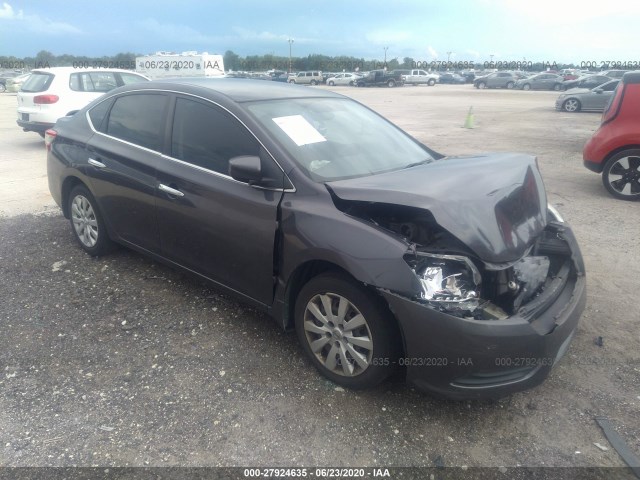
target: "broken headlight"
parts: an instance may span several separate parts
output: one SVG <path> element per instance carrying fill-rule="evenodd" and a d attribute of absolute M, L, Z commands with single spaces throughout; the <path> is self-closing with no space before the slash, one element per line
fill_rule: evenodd
<path fill-rule="evenodd" d="M 463 256 L 435 254 L 416 252 L 416 255 L 406 259 L 420 281 L 421 286 L 420 299 L 428 302 L 444 311 L 461 312 L 467 311 L 472 313 L 479 305 L 479 300 L 481 280 L 481 276 L 477 268 L 469 258 Z"/>

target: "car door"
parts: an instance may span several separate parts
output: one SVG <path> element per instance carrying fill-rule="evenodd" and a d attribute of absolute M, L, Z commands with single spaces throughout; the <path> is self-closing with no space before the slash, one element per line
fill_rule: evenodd
<path fill-rule="evenodd" d="M 596 110 L 603 111 L 605 107 L 609 101 L 616 87 L 619 82 L 613 81 L 614 82 L 609 82 L 597 88 L 603 91 L 601 93 L 597 93 L 593 90 L 589 95 L 585 95 L 585 100 L 584 109 L 592 109 Z"/>
<path fill-rule="evenodd" d="M 274 252 L 278 206 L 283 193 L 282 189 L 256 188 L 235 180 L 228 175 L 229 158 L 246 155 L 261 156 L 263 171 L 278 171 L 280 186 L 284 175 L 245 126 L 223 108 L 205 100 L 178 95 L 175 102 L 168 154 L 158 166 L 157 213 L 162 255 L 170 260 L 266 305 L 272 304 L 274 285 Z"/>
<path fill-rule="evenodd" d="M 155 166 L 161 157 L 163 133 L 165 128 L 169 96 L 161 93 L 139 92 L 123 95 L 99 104 L 90 111 L 89 115 L 96 133 L 86 144 L 89 156 L 87 173 L 90 178 L 91 190 L 98 201 L 104 217 L 114 232 L 123 240 L 131 244 L 155 253 L 159 252 L 159 241 L 156 222 L 156 178 Z"/>

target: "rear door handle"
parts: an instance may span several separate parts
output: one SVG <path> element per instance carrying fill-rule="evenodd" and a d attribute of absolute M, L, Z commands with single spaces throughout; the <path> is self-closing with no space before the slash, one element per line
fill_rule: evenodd
<path fill-rule="evenodd" d="M 184 193 L 178 190 L 163 184 L 159 184 L 159 189 L 164 192 L 170 195 L 178 197 L 184 197 Z"/>
<path fill-rule="evenodd" d="M 105 164 L 99 161 L 92 158 L 89 158 L 88 161 L 89 164 L 94 166 L 98 168 L 105 168 L 106 166 Z"/>

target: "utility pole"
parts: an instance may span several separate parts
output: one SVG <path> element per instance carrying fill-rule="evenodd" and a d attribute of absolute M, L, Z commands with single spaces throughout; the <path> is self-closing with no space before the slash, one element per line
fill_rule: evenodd
<path fill-rule="evenodd" d="M 289 47 L 289 72 L 287 73 L 291 74 L 292 72 L 292 44 L 294 43 L 294 39 L 290 38 L 288 39 Z"/>
<path fill-rule="evenodd" d="M 448 65 L 450 61 L 450 57 L 452 53 L 455 53 L 451 51 L 449 51 L 445 53 L 447 53 L 447 63 Z"/>
<path fill-rule="evenodd" d="M 387 46 L 388 47 L 383 47 L 384 49 L 384 64 L 386 67 L 386 61 L 387 51 L 389 47 Z"/>

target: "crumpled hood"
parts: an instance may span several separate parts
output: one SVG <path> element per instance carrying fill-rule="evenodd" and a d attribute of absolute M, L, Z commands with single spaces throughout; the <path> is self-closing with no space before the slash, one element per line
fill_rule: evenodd
<path fill-rule="evenodd" d="M 533 156 L 513 153 L 493 153 L 463 157 L 446 157 L 431 163 L 387 173 L 326 183 L 328 187 L 342 200 L 392 204 L 420 208 L 430 211 L 438 224 L 467 245 L 483 261 L 491 263 L 513 262 L 521 258 L 546 225 L 546 195 L 541 177 Z"/>

